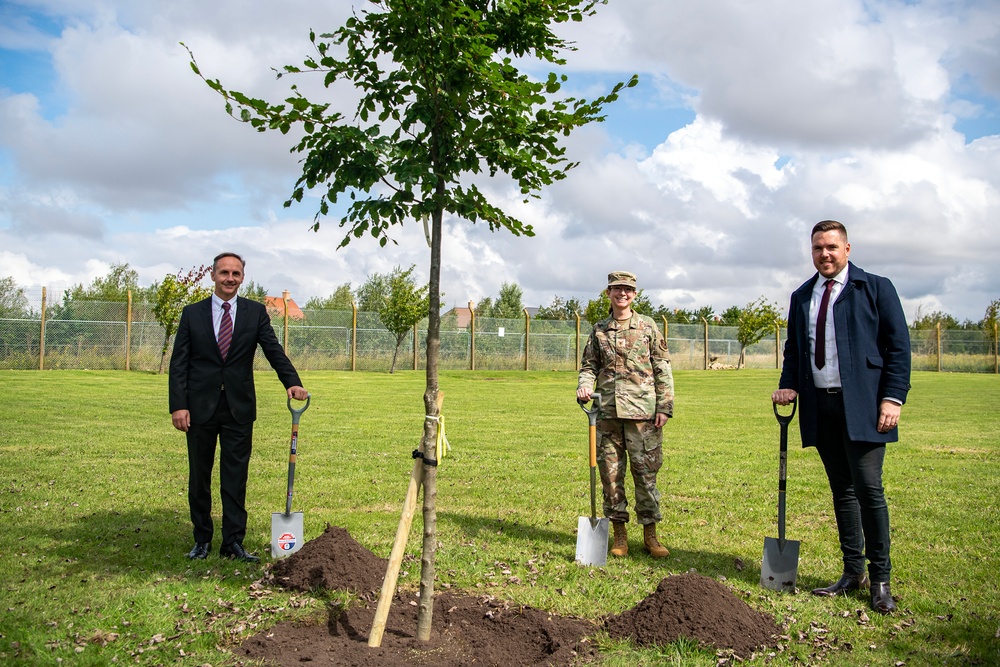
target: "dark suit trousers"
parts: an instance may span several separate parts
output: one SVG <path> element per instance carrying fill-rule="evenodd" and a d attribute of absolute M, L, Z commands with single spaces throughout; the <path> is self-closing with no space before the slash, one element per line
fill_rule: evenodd
<path fill-rule="evenodd" d="M 246 533 L 247 515 L 245 502 L 249 463 L 252 447 L 253 422 L 242 424 L 235 422 L 223 391 L 217 410 L 209 421 L 203 424 L 192 424 L 187 433 L 189 468 L 189 504 L 195 542 L 211 543 L 214 530 L 212 516 L 212 496 L 211 485 L 217 440 L 220 448 L 220 485 L 222 504 L 222 545 L 229 545 L 243 541 Z"/>
<path fill-rule="evenodd" d="M 889 514 L 882 484 L 882 471 L 885 453 L 885 443 L 854 442 L 850 440 L 847 434 L 842 393 L 830 394 L 818 388 L 818 422 L 817 447 L 826 471 L 831 490 L 844 564 L 844 573 L 861 574 L 865 569 L 865 557 L 869 562 L 869 575 L 872 582 L 888 582 L 890 578 L 890 551 Z"/>

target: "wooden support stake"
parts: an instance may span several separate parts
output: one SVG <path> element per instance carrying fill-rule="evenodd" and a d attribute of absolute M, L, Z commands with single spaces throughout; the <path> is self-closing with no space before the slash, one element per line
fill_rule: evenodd
<path fill-rule="evenodd" d="M 380 647 L 393 597 L 394 596 L 400 568 L 416 507 L 419 490 L 423 482 L 424 472 L 424 463 L 422 458 L 415 458 L 405 499 L 393 546 L 384 578 L 368 642 L 369 647 Z M 437 402 L 439 415 L 444 396 L 442 391 L 438 391 Z"/>

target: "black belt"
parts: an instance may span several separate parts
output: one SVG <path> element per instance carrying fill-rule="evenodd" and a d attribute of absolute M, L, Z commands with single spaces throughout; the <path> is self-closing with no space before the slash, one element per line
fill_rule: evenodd
<path fill-rule="evenodd" d="M 829 387 L 827 388 L 816 388 L 818 392 L 830 394 L 837 394 L 842 393 L 842 387 Z"/>

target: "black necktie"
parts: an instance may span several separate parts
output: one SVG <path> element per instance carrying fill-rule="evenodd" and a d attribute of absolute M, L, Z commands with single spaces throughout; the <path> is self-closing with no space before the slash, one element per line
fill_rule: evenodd
<path fill-rule="evenodd" d="M 825 365 L 825 332 L 830 295 L 835 281 L 829 278 L 824 284 L 825 288 L 820 304 L 817 316 L 815 344 L 815 364 L 817 369 L 822 369 Z"/>
<path fill-rule="evenodd" d="M 233 323 L 230 314 L 231 303 L 226 302 L 222 303 L 223 311 L 219 329 L 218 340 L 219 349 L 222 357 L 225 360 L 227 356 L 232 338 L 233 328 Z"/>

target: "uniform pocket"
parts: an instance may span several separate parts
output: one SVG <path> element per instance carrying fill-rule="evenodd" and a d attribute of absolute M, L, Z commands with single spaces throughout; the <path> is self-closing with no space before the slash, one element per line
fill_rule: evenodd
<path fill-rule="evenodd" d="M 653 420 L 643 421 L 638 423 L 637 428 L 641 438 L 644 451 L 651 452 L 661 448 L 662 444 L 663 428 L 657 429 L 654 425 Z"/>

